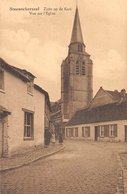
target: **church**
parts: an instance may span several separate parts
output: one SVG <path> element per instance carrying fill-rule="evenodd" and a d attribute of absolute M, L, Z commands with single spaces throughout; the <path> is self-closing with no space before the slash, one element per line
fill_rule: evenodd
<path fill-rule="evenodd" d="M 51 102 L 51 119 L 55 127 L 56 134 L 62 133 L 65 138 L 79 138 L 84 140 L 103 141 L 127 141 L 127 94 L 125 89 L 121 89 L 120 93 L 117 90 L 113 91 L 104 90 L 101 86 L 94 98 L 93 97 L 93 63 L 89 55 L 86 51 L 85 45 L 83 39 L 79 15 L 78 8 L 76 8 L 75 16 L 73 26 L 71 38 L 70 43 L 68 47 L 68 56 L 63 61 L 61 65 L 61 99 L 55 102 Z"/>
<path fill-rule="evenodd" d="M 55 126 L 57 132 L 60 131 L 64 133 L 65 124 L 66 124 L 76 110 L 80 108 L 87 107 L 90 103 L 93 97 L 93 64 L 89 54 L 86 51 L 81 28 L 79 15 L 78 8 L 76 8 L 75 16 L 73 26 L 71 38 L 68 50 L 68 56 L 63 61 L 61 65 L 61 99 L 56 102 L 52 102 L 51 104 L 52 114 L 52 119 Z"/>

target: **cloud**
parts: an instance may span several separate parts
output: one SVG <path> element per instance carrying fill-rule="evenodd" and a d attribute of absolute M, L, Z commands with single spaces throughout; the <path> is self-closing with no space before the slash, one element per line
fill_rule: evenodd
<path fill-rule="evenodd" d="M 60 90 L 60 67 L 62 60 L 66 55 L 64 48 L 59 45 L 55 42 L 49 40 L 46 44 L 43 45 L 37 38 L 32 38 L 29 32 L 22 30 L 24 29 L 19 29 L 18 31 L 6 30 L 1 31 L 2 42 L 2 46 L 0 51 L 1 57 L 5 60 L 10 64 L 29 71 L 34 74 L 37 78 L 36 82 L 43 88 L 48 92 L 50 93 L 52 99 L 56 99 L 59 98 Z M 56 92 L 53 91 L 58 91 Z"/>
<path fill-rule="evenodd" d="M 94 59 L 93 70 L 94 68 L 94 86 L 95 90 L 98 90 L 100 86 L 104 87 L 104 89 L 114 90 L 116 89 L 120 90 L 123 88 L 127 88 L 127 83 L 125 82 L 127 73 L 126 61 L 123 60 L 119 53 L 115 50 L 110 50 L 107 54 L 103 60 L 98 58 Z"/>

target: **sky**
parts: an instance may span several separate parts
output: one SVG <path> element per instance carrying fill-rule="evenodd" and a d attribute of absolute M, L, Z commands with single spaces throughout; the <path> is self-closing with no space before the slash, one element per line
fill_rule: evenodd
<path fill-rule="evenodd" d="M 79 14 L 83 37 L 86 48 L 86 52 L 90 54 L 93 62 L 93 94 L 95 95 L 101 86 L 106 90 L 117 90 L 119 91 L 124 88 L 127 92 L 127 15 L 127 0 L 48 0 L 0 0 L 1 7 L 0 8 L 0 57 L 4 59 L 8 64 L 27 70 L 36 76 L 35 83 L 37 84 L 49 93 L 50 101 L 55 101 L 61 98 L 61 64 L 68 54 L 68 47 L 70 43 L 72 30 L 74 19 L 76 4 L 78 5 Z M 36 8 L 36 11 L 13 10 L 16 8 L 26 8 Z"/>

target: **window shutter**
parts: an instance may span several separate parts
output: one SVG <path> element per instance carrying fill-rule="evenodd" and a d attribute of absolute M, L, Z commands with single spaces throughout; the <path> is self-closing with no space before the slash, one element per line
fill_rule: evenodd
<path fill-rule="evenodd" d="M 114 128 L 114 136 L 117 137 L 117 125 L 115 123 Z"/>
<path fill-rule="evenodd" d="M 90 137 L 90 127 L 88 127 L 88 137 Z"/>
<path fill-rule="evenodd" d="M 100 126 L 98 126 L 97 130 L 98 128 L 98 137 L 100 137 Z"/>
<path fill-rule="evenodd" d="M 84 127 L 82 127 L 82 137 L 84 137 Z"/>
<path fill-rule="evenodd" d="M 106 125 L 104 127 L 104 135 L 105 137 L 109 137 L 109 127 L 110 126 Z"/>

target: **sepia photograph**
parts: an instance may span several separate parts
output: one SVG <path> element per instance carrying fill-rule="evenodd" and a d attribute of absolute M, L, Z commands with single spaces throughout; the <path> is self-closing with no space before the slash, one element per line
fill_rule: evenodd
<path fill-rule="evenodd" d="M 0 100 L 0 194 L 127 194 L 127 40 L 127 0 L 121 0 L 35 0 L 0 0 Z"/>

